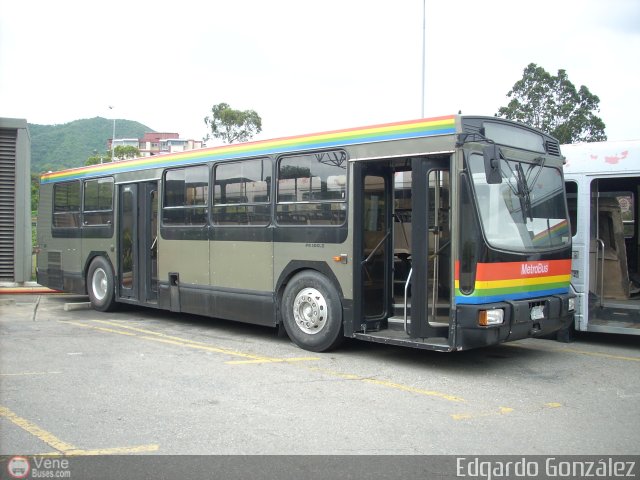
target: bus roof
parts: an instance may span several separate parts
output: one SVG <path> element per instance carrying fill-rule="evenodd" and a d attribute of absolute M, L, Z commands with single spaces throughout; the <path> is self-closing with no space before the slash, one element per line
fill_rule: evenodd
<path fill-rule="evenodd" d="M 593 174 L 640 173 L 640 140 L 632 140 L 630 141 L 610 141 L 561 145 L 561 152 L 567 158 L 564 167 L 565 174 Z"/>
<path fill-rule="evenodd" d="M 233 144 L 174 153 L 101 164 L 41 174 L 41 183 L 47 183 L 115 174 L 115 173 L 185 165 L 223 159 L 238 159 L 263 155 L 286 153 L 309 149 L 337 148 L 350 145 L 449 134 L 455 133 L 455 115 L 376 125 L 266 140 Z"/>

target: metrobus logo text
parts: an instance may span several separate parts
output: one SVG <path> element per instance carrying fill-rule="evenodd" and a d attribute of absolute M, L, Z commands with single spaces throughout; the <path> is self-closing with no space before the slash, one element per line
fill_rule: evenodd
<path fill-rule="evenodd" d="M 521 275 L 528 275 L 545 274 L 549 272 L 549 264 L 541 262 L 537 264 L 524 264 L 526 263 L 521 264 Z"/>

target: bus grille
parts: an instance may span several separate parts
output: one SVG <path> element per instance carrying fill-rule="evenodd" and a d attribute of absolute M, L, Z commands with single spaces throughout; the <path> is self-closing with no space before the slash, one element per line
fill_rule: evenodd
<path fill-rule="evenodd" d="M 558 142 L 546 140 L 546 150 L 549 155 L 560 156 L 560 150 Z"/>

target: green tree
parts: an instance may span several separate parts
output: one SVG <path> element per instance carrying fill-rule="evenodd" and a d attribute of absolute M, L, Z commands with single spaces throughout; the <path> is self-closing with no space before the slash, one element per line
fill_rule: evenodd
<path fill-rule="evenodd" d="M 125 146 L 119 145 L 114 148 L 113 156 L 120 161 L 127 159 L 136 158 L 140 156 L 140 152 L 139 148 L 131 146 Z M 86 160 L 85 164 L 86 166 L 104 163 L 110 163 L 112 160 L 112 151 L 108 151 L 99 155 L 96 151 L 95 153 Z"/>
<path fill-rule="evenodd" d="M 557 138 L 561 144 L 584 142 L 605 141 L 607 138 L 605 132 L 605 124 L 595 113 L 599 112 L 599 98 L 584 85 L 577 89 L 569 80 L 565 70 L 559 69 L 557 75 L 553 76 L 534 63 L 530 63 L 525 69 L 521 80 L 517 81 L 507 95 L 511 99 L 507 107 L 501 107 L 496 115 L 512 120 L 519 121 L 539 129 Z"/>
<path fill-rule="evenodd" d="M 211 115 L 204 118 L 204 123 L 211 129 L 211 135 L 208 133 L 204 140 L 209 140 L 212 136 L 220 139 L 229 144 L 236 142 L 244 142 L 249 140 L 256 134 L 260 133 L 262 129 L 262 121 L 260 116 L 253 110 L 247 110 L 243 111 L 231 109 L 227 103 L 221 103 L 212 107 L 211 111 Z"/>
<path fill-rule="evenodd" d="M 100 154 L 96 152 L 85 161 L 85 165 L 87 166 L 104 163 L 108 163 L 111 162 L 111 153 L 109 150 L 108 152 Z"/>
<path fill-rule="evenodd" d="M 114 156 L 120 161 L 128 159 L 136 158 L 140 156 L 140 151 L 138 147 L 118 145 L 114 149 Z"/>

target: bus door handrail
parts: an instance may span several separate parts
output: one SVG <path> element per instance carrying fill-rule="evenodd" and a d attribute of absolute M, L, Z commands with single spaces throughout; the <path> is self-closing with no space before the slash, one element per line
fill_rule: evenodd
<path fill-rule="evenodd" d="M 599 238 L 595 239 L 599 246 L 596 252 L 596 266 L 597 262 L 598 251 L 601 246 L 602 255 L 599 275 L 600 277 L 600 286 L 599 305 L 601 308 L 603 304 L 604 288 L 604 271 L 605 249 L 605 244 L 603 240 Z"/>
<path fill-rule="evenodd" d="M 403 303 L 404 311 L 404 329 L 405 333 L 408 333 L 407 322 L 408 324 L 408 316 L 407 312 L 408 306 L 408 290 L 410 283 L 413 269 L 411 268 L 408 275 L 405 285 L 404 290 L 404 305 Z"/>
<path fill-rule="evenodd" d="M 371 259 L 380 247 L 387 239 L 390 235 L 392 231 L 388 231 L 371 252 L 368 256 L 362 263 L 363 265 L 369 263 Z"/>

